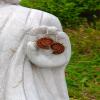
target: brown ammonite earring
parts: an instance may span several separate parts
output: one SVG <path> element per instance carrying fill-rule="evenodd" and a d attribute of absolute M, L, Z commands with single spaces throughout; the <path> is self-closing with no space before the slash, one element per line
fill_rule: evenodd
<path fill-rule="evenodd" d="M 37 43 L 37 47 L 44 49 L 50 49 L 50 47 L 54 42 L 51 38 L 47 37 L 43 37 L 43 38 L 38 39 L 36 43 Z"/>
<path fill-rule="evenodd" d="M 51 46 L 52 51 L 53 49 L 53 54 L 57 54 L 56 55 L 63 53 L 65 50 L 65 48 L 63 44 L 56 42 L 57 43 L 53 43 Z"/>

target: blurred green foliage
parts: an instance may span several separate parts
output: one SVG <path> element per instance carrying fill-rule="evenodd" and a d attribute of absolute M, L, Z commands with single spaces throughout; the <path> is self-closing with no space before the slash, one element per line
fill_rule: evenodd
<path fill-rule="evenodd" d="M 91 28 L 85 28 L 84 26 L 80 26 L 82 27 L 77 30 L 75 30 L 65 29 L 65 30 L 68 34 L 71 40 L 72 48 L 72 57 L 69 64 L 66 69 L 65 71 L 66 73 L 66 80 L 68 84 L 69 93 L 71 100 L 100 100 L 100 67 L 100 32 L 99 30 L 95 30 Z"/>
<path fill-rule="evenodd" d="M 86 11 L 86 10 L 90 11 L 94 11 L 98 9 L 100 9 L 100 1 L 98 0 L 22 0 L 21 3 L 21 5 L 26 6 L 32 8 L 40 9 L 41 10 L 46 11 L 55 15 L 59 18 L 63 25 L 63 26 L 68 27 L 73 27 L 71 28 L 75 27 L 74 28 L 78 26 L 84 22 L 84 20 L 83 20 L 79 17 L 80 13 Z"/>

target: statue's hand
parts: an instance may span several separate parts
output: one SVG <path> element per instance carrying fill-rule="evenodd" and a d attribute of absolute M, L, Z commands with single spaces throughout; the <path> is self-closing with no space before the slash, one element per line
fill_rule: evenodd
<path fill-rule="evenodd" d="M 56 55 L 52 53 L 52 50 L 46 50 L 37 48 L 37 46 L 36 42 L 29 41 L 27 44 L 27 55 L 30 61 L 34 64 L 39 67 L 59 67 L 64 66 L 68 63 L 70 56 L 70 52 L 71 52 L 70 48 L 70 44 L 69 40 L 67 36 L 64 32 L 58 32 L 55 28 L 52 33 L 55 34 L 56 34 L 60 37 L 62 38 L 61 41 L 65 47 L 65 51 L 63 53 Z M 50 33 L 51 33 L 49 29 L 48 35 Z M 55 33 L 54 31 L 55 29 Z M 59 41 L 60 43 L 60 40 Z"/>

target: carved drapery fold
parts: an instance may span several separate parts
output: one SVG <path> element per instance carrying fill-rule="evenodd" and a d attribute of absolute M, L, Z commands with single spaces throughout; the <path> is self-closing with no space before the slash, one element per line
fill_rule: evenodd
<path fill-rule="evenodd" d="M 0 4 L 19 4 L 19 1 L 21 0 L 0 0 Z"/>

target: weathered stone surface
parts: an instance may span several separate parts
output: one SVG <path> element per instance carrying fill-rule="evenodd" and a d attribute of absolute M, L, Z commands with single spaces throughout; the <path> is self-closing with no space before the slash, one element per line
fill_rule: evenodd
<path fill-rule="evenodd" d="M 70 59 L 71 52 L 71 48 L 69 39 L 67 35 L 63 32 L 62 33 L 62 28 L 60 23 L 58 19 L 54 16 L 48 13 L 41 11 L 33 9 L 26 8 L 18 5 L 11 5 L 14 4 L 18 4 L 17 0 L 0 0 L 0 96 L 0 100 L 69 100 L 65 81 L 64 80 L 65 76 L 64 75 L 64 69 L 65 67 L 68 63 Z M 42 32 L 46 30 L 42 27 L 39 27 L 43 25 L 46 26 L 51 33 L 56 32 L 49 26 L 53 26 L 56 27 L 59 34 L 63 37 L 65 37 L 64 41 L 67 47 L 65 51 L 62 55 L 55 55 L 55 56 L 50 54 L 49 57 L 51 56 L 52 59 L 48 58 L 48 56 L 42 54 L 42 51 L 39 56 L 37 53 L 39 51 L 36 51 L 34 45 L 31 45 L 31 42 L 36 39 L 35 38 L 38 32 Z M 31 29 L 34 29 L 34 32 L 27 32 Z M 3 3 L 1 1 L 9 1 Z M 44 59 L 41 58 L 44 57 Z"/>

